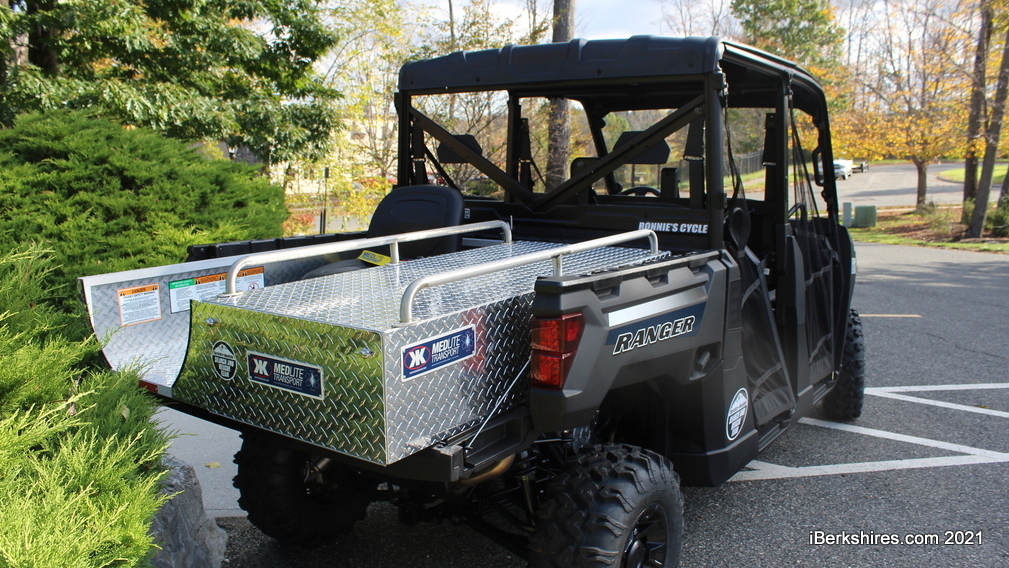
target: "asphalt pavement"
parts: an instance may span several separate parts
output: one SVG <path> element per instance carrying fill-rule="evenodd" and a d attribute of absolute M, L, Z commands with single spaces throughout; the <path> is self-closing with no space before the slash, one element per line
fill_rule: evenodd
<path fill-rule="evenodd" d="M 853 306 L 863 314 L 869 380 L 865 411 L 852 425 L 837 425 L 816 413 L 787 433 L 732 480 L 716 488 L 685 488 L 685 543 L 681 566 L 861 566 L 999 567 L 1009 565 L 1009 492 L 1005 485 L 1009 465 L 1009 256 L 861 243 L 857 245 L 859 272 Z M 203 486 L 205 505 L 229 531 L 228 568 L 329 567 L 520 567 L 524 563 L 464 525 L 426 524 L 410 528 L 397 524 L 395 510 L 384 504 L 373 505 L 351 534 L 319 549 L 283 549 L 246 522 L 237 506 L 237 493 L 230 484 L 234 469 L 231 459 L 240 442 L 235 432 L 167 410 L 161 417 L 179 432 L 171 453 L 194 465 Z M 886 165 L 838 182 L 842 200 L 863 204 L 914 205 L 913 186 L 897 188 Z M 935 190 L 936 201 L 960 191 L 956 184 L 950 191 Z M 894 534 L 900 544 L 884 544 Z"/>
<path fill-rule="evenodd" d="M 851 202 L 855 205 L 896 206 L 915 207 L 917 191 L 917 170 L 913 164 L 900 164 L 875 166 L 871 166 L 867 172 L 855 172 L 848 180 L 837 179 L 838 196 L 840 202 Z M 926 202 L 934 202 L 938 204 L 960 204 L 963 200 L 963 184 L 940 179 L 941 174 L 950 169 L 963 168 L 963 163 L 931 164 L 927 171 Z"/>
<path fill-rule="evenodd" d="M 1009 565 L 1009 494 L 1004 483 L 1009 471 L 1009 308 L 1009 256 L 861 243 L 857 245 L 859 272 L 853 306 L 863 314 L 869 388 L 863 415 L 846 431 L 811 421 L 799 425 L 760 455 L 747 471 L 718 488 L 686 488 L 684 566 L 862 566 L 996 567 Z M 919 541 L 937 534 L 940 544 L 810 544 L 811 539 L 860 535 L 892 535 Z M 981 544 L 945 544 L 948 531 L 980 532 Z"/>

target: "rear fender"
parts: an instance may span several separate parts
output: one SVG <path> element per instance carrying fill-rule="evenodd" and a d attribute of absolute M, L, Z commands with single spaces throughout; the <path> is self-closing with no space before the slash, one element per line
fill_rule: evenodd
<path fill-rule="evenodd" d="M 728 270 L 720 251 L 683 256 L 647 265 L 586 276 L 576 276 L 539 280 L 536 286 L 532 310 L 534 316 L 551 317 L 580 311 L 585 319 L 585 328 L 563 390 L 532 388 L 530 399 L 534 427 L 541 432 L 564 430 L 589 423 L 608 393 L 613 389 L 653 379 L 685 386 L 701 379 L 721 360 L 724 336 Z"/>

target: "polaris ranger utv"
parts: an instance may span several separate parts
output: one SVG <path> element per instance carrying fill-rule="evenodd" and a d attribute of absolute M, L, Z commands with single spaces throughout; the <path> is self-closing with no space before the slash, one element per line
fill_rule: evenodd
<path fill-rule="evenodd" d="M 406 64 L 401 70 L 398 94 L 398 183 L 378 207 L 367 231 L 191 247 L 189 263 L 81 279 L 96 333 L 109 339 L 103 352 L 113 367 L 141 366 L 143 386 L 179 410 L 243 432 L 235 483 L 250 521 L 284 544 L 314 544 L 348 530 L 374 500 L 394 503 L 404 523 L 443 518 L 462 520 L 540 566 L 677 566 L 683 533 L 681 483 L 715 485 L 725 482 L 819 402 L 835 419 L 853 419 L 861 413 L 864 366 L 860 321 L 851 307 L 855 255 L 849 233 L 839 224 L 827 106 L 818 82 L 796 65 L 764 52 L 718 39 L 638 36 L 625 40 L 584 41 L 455 54 Z M 549 187 L 540 172 L 546 161 L 546 109 L 555 98 L 571 101 L 573 153 L 567 178 Z M 482 122 L 462 118 L 479 105 Z"/>

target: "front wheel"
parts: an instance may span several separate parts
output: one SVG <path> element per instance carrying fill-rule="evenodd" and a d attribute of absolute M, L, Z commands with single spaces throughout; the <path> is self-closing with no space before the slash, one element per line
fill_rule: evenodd
<path fill-rule="evenodd" d="M 853 420 L 861 415 L 864 400 L 865 378 L 864 336 L 861 322 L 858 312 L 852 309 L 849 315 L 840 369 L 836 375 L 836 383 L 834 387 L 823 399 L 823 408 L 827 415 L 835 420 L 848 421 Z"/>
<path fill-rule="evenodd" d="M 265 533 L 285 545 L 300 546 L 312 546 L 324 543 L 339 534 L 348 532 L 356 521 L 364 517 L 369 501 L 367 496 L 378 484 L 355 471 L 333 463 L 324 468 L 313 467 L 318 461 L 314 456 L 279 444 L 272 439 L 245 433 L 242 446 L 235 458 L 239 473 L 234 477 L 234 486 L 240 490 L 239 504 L 248 514 L 249 521 Z"/>
<path fill-rule="evenodd" d="M 682 502 L 678 477 L 668 459 L 651 451 L 628 445 L 606 445 L 586 448 L 548 488 L 546 497 L 539 509 L 536 531 L 530 541 L 531 567 L 538 568 L 672 568 L 678 565 L 683 533 Z"/>

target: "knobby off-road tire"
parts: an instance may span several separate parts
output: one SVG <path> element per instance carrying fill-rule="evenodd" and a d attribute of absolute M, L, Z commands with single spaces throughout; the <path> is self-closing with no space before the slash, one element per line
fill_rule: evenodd
<path fill-rule="evenodd" d="M 530 559 L 532 568 L 670 568 L 678 565 L 683 533 L 682 502 L 678 477 L 667 459 L 651 451 L 628 445 L 604 445 L 584 449 L 566 471 L 550 484 L 544 501 L 539 507 L 536 531 L 530 540 Z"/>
<path fill-rule="evenodd" d="M 308 465 L 313 458 L 309 454 L 281 446 L 266 437 L 244 434 L 242 448 L 235 456 L 238 472 L 234 479 L 234 486 L 240 491 L 239 506 L 248 513 L 248 520 L 269 536 L 276 539 L 283 545 L 298 546 L 313 546 L 332 540 L 336 535 L 348 532 L 356 521 L 362 519 L 369 504 L 366 494 L 375 488 L 376 483 L 334 463 L 329 465 L 320 475 L 308 476 Z"/>
<path fill-rule="evenodd" d="M 823 407 L 826 414 L 835 420 L 848 421 L 853 420 L 861 415 L 864 397 L 865 379 L 864 339 L 861 321 L 858 312 L 852 309 L 849 314 L 847 329 L 841 363 L 841 368 L 837 375 L 837 381 L 834 389 L 823 398 Z"/>

